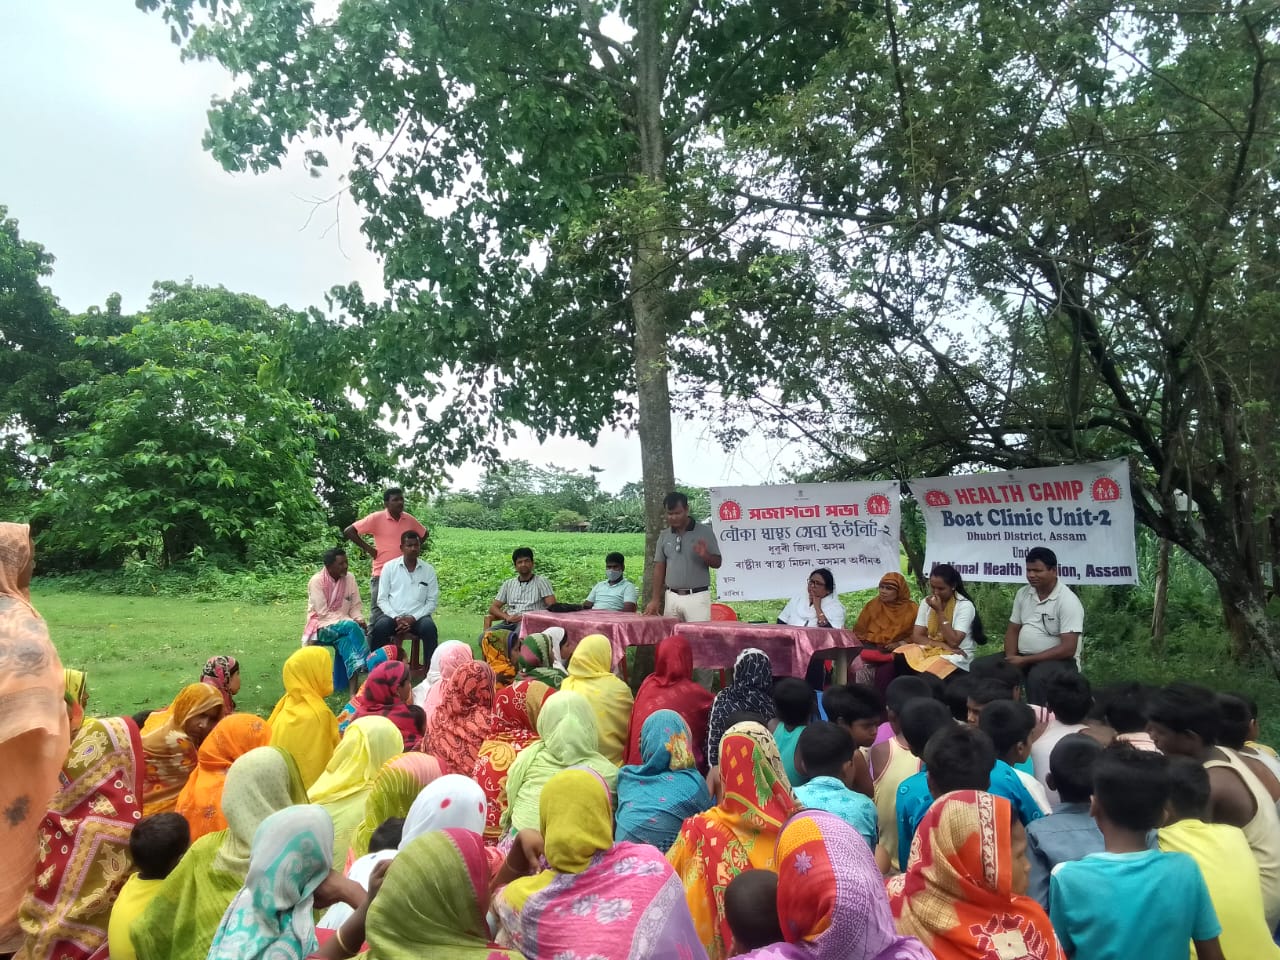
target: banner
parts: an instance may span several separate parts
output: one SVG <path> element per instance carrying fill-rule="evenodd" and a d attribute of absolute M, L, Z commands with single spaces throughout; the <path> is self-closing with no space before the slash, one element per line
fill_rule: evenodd
<path fill-rule="evenodd" d="M 1135 527 L 1127 461 L 1123 459 L 1098 463 L 910 481 L 910 487 L 926 520 L 926 571 L 941 562 L 955 566 L 966 581 L 1025 582 L 1025 553 L 1037 545 L 1051 549 L 1058 558 L 1058 577 L 1070 584 L 1132 584 L 1137 582 Z"/>
<path fill-rule="evenodd" d="M 787 599 L 804 595 L 809 572 L 824 567 L 833 572 L 837 593 L 875 587 L 884 572 L 900 570 L 899 545 L 899 485 L 896 480 L 853 483 L 711 488 L 710 492 L 714 530 L 720 543 L 723 563 L 716 575 L 716 591 L 719 600 Z"/>

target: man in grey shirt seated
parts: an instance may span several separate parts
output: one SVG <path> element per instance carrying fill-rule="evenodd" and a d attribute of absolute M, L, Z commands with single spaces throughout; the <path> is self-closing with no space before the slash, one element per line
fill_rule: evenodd
<path fill-rule="evenodd" d="M 645 609 L 646 614 L 655 615 L 661 613 L 690 623 L 711 620 L 710 570 L 721 567 L 722 558 L 715 534 L 709 525 L 698 524 L 689 514 L 688 499 L 683 493 L 673 492 L 667 495 L 664 502 L 668 527 L 662 531 L 655 550 L 651 598 Z"/>
<path fill-rule="evenodd" d="M 556 601 L 553 588 L 547 579 L 534 573 L 534 554 L 532 548 L 520 547 L 513 551 L 512 562 L 517 575 L 504 581 L 488 612 L 495 622 L 488 629 L 496 631 L 510 631 L 508 642 L 508 655 L 516 633 L 516 628 L 525 613 L 551 607 Z"/>

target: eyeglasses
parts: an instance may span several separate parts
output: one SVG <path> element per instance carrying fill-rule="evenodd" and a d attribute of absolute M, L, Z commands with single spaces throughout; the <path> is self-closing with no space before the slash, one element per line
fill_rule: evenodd
<path fill-rule="evenodd" d="M 809 579 L 808 583 L 812 586 L 820 587 L 825 589 L 826 585 L 825 581 L 819 578 L 814 579 Z"/>
<path fill-rule="evenodd" d="M 680 536 L 675 539 L 675 551 L 680 554 L 682 547 L 682 540 Z"/>

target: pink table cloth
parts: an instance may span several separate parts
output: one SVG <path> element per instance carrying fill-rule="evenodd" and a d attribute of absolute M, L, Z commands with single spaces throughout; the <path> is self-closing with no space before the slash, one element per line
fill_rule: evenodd
<path fill-rule="evenodd" d="M 674 632 L 674 628 L 679 621 L 675 618 L 609 611 L 584 610 L 576 613 L 527 612 L 521 617 L 520 636 L 544 631 L 549 627 L 562 627 L 566 633 L 566 639 L 575 643 L 589 635 L 600 634 L 609 638 L 615 662 L 626 673 L 625 649 L 629 646 L 655 645 Z"/>
<path fill-rule="evenodd" d="M 689 641 L 696 667 L 729 669 L 743 649 L 754 647 L 762 650 L 769 656 L 774 676 L 804 677 L 814 653 L 832 651 L 838 666 L 847 666 L 849 658 L 857 653 L 861 646 L 852 631 L 773 624 L 760 624 L 730 621 L 682 622 L 675 625 L 674 632 Z"/>

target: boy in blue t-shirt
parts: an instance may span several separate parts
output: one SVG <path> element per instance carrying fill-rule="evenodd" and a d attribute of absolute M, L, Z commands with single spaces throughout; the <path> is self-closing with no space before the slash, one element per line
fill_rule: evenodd
<path fill-rule="evenodd" d="M 852 826 L 874 852 L 878 839 L 877 807 L 870 798 L 853 789 L 855 745 L 845 729 L 832 722 L 819 721 L 806 726 L 799 739 L 796 752 L 797 764 L 803 782 L 793 790 L 796 800 L 806 808 L 823 810 L 833 814 Z"/>
<path fill-rule="evenodd" d="M 816 705 L 815 691 L 804 681 L 789 677 L 778 680 L 772 693 L 776 709 L 776 723 L 772 731 L 787 776 L 793 786 L 801 781 L 795 765 L 795 749 L 801 734 L 809 722 Z"/>
<path fill-rule="evenodd" d="M 1200 870 L 1192 858 L 1182 853 L 1165 853 L 1148 848 L 1148 833 L 1162 824 L 1171 789 L 1168 758 L 1160 754 L 1117 745 L 1104 750 L 1095 763 L 1091 810 L 1105 840 L 1105 851 L 1057 865 L 1050 878 L 1050 918 L 1066 956 L 1083 960 L 1185 960 L 1190 940 L 1198 960 L 1224 960 L 1219 940 L 1221 928 Z"/>

